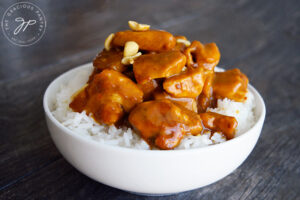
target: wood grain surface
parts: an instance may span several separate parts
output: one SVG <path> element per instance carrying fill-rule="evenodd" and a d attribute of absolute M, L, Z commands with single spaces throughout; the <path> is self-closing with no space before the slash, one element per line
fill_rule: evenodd
<path fill-rule="evenodd" d="M 77 1 L 42 0 L 38 1 L 29 0 L 44 11 L 47 21 L 46 33 L 39 42 L 29 47 L 19 47 L 12 44 L 0 33 L 0 186 L 0 199 L 164 199 L 285 199 L 300 199 L 300 51 L 300 0 L 283 1 L 279 0 L 243 0 L 239 1 L 229 0 L 225 1 L 209 0 L 194 1 L 166 0 L 145 1 L 141 0 L 127 1 L 121 0 L 99 1 L 95 0 Z M 48 84 L 60 74 L 78 65 L 89 62 L 103 47 L 104 40 L 109 33 L 127 28 L 127 22 L 131 19 L 150 24 L 155 28 L 165 29 L 174 34 L 185 35 L 191 40 L 199 40 L 205 43 L 217 42 L 222 55 L 220 66 L 228 69 L 237 67 L 247 74 L 252 85 L 257 88 L 264 98 L 267 109 L 266 119 L 261 136 L 254 150 L 245 162 L 230 175 L 216 183 L 196 190 L 166 197 L 149 197 L 139 196 L 106 186 L 90 179 L 73 168 L 58 152 L 51 139 L 46 126 L 42 104 L 43 94 Z M 0 0 L 0 17 L 14 1 Z"/>

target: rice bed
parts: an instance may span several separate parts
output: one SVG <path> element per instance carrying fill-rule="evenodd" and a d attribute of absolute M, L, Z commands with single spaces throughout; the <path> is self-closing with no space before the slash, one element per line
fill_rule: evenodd
<path fill-rule="evenodd" d="M 52 113 L 57 120 L 76 134 L 89 138 L 100 143 L 138 149 L 149 149 L 149 145 L 131 128 L 117 128 L 113 125 L 110 126 L 97 124 L 92 117 L 87 115 L 85 111 L 81 113 L 73 112 L 69 107 L 72 95 L 78 90 L 85 85 L 90 74 L 90 71 L 82 71 L 76 74 L 68 83 L 62 85 L 56 96 Z M 247 101 L 243 103 L 233 101 L 228 99 L 218 100 L 218 108 L 208 108 L 209 111 L 229 116 L 233 116 L 237 119 L 238 123 L 235 137 L 237 137 L 245 132 L 253 126 L 255 121 L 254 112 L 255 103 L 253 94 L 249 91 L 247 94 Z M 174 149 L 186 149 L 197 148 L 206 146 L 226 141 L 227 140 L 218 133 L 214 133 L 212 136 L 210 132 L 204 133 L 206 134 L 195 136 L 189 135 L 184 137 L 181 141 L 179 146 Z"/>

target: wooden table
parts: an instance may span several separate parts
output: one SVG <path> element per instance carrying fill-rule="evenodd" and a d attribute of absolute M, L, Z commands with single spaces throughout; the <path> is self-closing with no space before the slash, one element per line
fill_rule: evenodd
<path fill-rule="evenodd" d="M 300 0 L 282 1 L 278 0 L 228 1 L 203 0 L 199 1 L 158 1 L 124 1 L 120 0 L 104 1 L 93 0 L 77 2 L 69 0 L 63 1 L 33 1 L 44 11 L 47 21 L 46 33 L 39 42 L 29 47 L 19 47 L 12 44 L 0 33 L 0 128 L 0 199 L 172 199 L 300 199 L 300 84 Z M 256 87 L 264 98 L 267 109 L 266 119 L 261 136 L 254 150 L 245 162 L 231 174 L 217 183 L 192 191 L 165 197 L 146 197 L 138 196 L 109 187 L 94 181 L 74 169 L 61 155 L 53 144 L 46 126 L 42 104 L 43 93 L 50 82 L 60 74 L 78 65 L 89 62 L 103 47 L 104 40 L 108 34 L 127 28 L 127 22 L 131 19 L 150 24 L 155 28 L 165 29 L 175 34 L 185 35 L 191 40 L 199 40 L 205 43 L 217 42 L 222 55 L 220 66 L 228 69 L 237 67 L 247 74 L 252 85 Z M 0 17 L 13 2 L 3 0 L 0 4 Z"/>

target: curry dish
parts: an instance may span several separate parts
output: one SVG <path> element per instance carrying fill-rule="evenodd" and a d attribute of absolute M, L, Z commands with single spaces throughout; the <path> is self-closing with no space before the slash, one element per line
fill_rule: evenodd
<path fill-rule="evenodd" d="M 169 32 L 158 30 L 151 30 L 149 25 L 129 21 L 130 30 L 122 31 L 110 35 L 105 42 L 105 47 L 96 57 L 93 62 L 94 70 L 85 86 L 74 95 L 69 107 L 76 112 L 86 111 L 86 113 L 92 116 L 97 123 L 101 124 L 132 127 L 151 147 L 167 150 L 176 148 L 185 136 L 202 134 L 208 131 L 221 133 L 228 140 L 234 138 L 237 125 L 237 120 L 233 117 L 223 115 L 212 112 L 207 112 L 207 108 L 213 108 L 217 106 L 217 100 L 226 98 L 238 102 L 246 101 L 248 78 L 238 69 L 233 69 L 222 72 L 215 72 L 215 68 L 220 59 L 220 53 L 216 43 L 203 44 L 198 41 L 189 42 L 184 36 L 174 36 Z"/>

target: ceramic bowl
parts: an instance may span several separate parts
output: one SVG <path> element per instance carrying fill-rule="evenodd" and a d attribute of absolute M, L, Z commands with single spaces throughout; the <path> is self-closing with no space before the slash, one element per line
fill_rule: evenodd
<path fill-rule="evenodd" d="M 48 87 L 44 95 L 43 104 L 49 131 L 56 146 L 65 159 L 73 166 L 81 172 L 91 178 L 106 185 L 123 190 L 136 193 L 154 195 L 162 195 L 187 191 L 206 186 L 223 178 L 232 172 L 244 162 L 253 149 L 260 135 L 264 120 L 266 111 L 264 102 L 262 98 L 255 88 L 249 85 L 249 89 L 254 95 L 256 104 L 255 113 L 256 121 L 254 126 L 249 130 L 240 136 L 222 143 L 205 147 L 195 149 L 162 151 L 158 150 L 140 150 L 103 144 L 75 133 L 62 125 L 51 113 L 57 92 L 62 84 L 68 82 L 74 75 L 82 70 L 90 70 L 93 64 L 89 63 L 78 67 L 63 74 L 54 80 Z"/>

